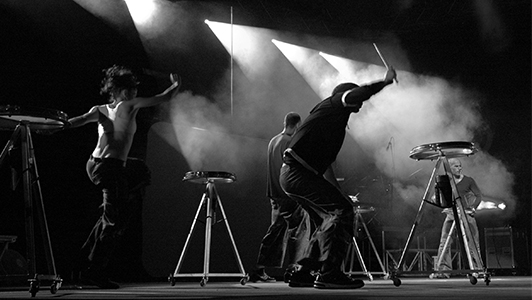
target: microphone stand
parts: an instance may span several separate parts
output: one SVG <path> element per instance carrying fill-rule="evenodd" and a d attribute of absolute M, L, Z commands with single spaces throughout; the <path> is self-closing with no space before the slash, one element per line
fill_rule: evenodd
<path fill-rule="evenodd" d="M 394 137 L 392 136 L 387 146 L 386 150 L 390 150 L 392 163 L 392 176 L 390 186 L 390 205 L 393 211 L 394 191 L 394 184 L 396 172 L 395 168 L 394 153 L 394 145 L 393 140 L 394 142 Z"/>

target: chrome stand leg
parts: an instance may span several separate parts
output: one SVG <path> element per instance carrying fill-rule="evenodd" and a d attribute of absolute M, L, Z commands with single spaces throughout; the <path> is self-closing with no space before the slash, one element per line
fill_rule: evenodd
<path fill-rule="evenodd" d="M 56 271 L 55 262 L 53 254 L 49 232 L 37 167 L 37 165 L 29 122 L 23 120 L 15 129 L 11 139 L 4 148 L 0 156 L 0 166 L 8 153 L 19 139 L 22 155 L 22 167 L 23 187 L 25 228 L 27 257 L 29 274 L 30 292 L 33 298 L 39 290 L 41 280 L 48 280 L 53 281 L 50 290 L 54 295 L 61 285 L 62 281 Z M 41 231 L 43 246 L 47 264 L 48 274 L 44 275 L 37 273 L 37 268 L 35 238 L 35 225 L 34 220 L 35 216 L 34 205 L 37 205 L 37 215 Z"/>
<path fill-rule="evenodd" d="M 207 283 L 210 276 L 217 276 L 224 277 L 235 276 L 242 277 L 241 284 L 245 284 L 248 280 L 248 277 L 245 271 L 241 260 L 224 210 L 219 196 L 218 195 L 214 182 L 207 182 L 206 189 L 196 213 L 195 217 L 188 235 L 177 265 L 173 274 L 169 275 L 169 280 L 172 286 L 175 285 L 176 279 L 178 277 L 202 277 L 199 285 L 203 286 Z M 236 257 L 240 273 L 210 273 L 210 262 L 212 235 L 212 226 L 215 224 L 217 204 L 220 210 L 230 238 L 235 256 Z M 180 271 L 195 228 L 197 224 L 198 216 L 204 204 L 206 212 L 205 226 L 203 268 L 203 273 L 197 273 L 179 274 Z"/>

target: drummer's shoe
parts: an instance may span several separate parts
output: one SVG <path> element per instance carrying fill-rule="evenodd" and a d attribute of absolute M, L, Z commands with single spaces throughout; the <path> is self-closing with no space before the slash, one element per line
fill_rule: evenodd
<path fill-rule="evenodd" d="M 314 287 L 320 289 L 357 289 L 362 287 L 366 284 L 360 279 L 355 279 L 348 276 L 344 273 L 340 271 L 335 272 L 324 274 L 319 274 L 314 282 Z"/>
<path fill-rule="evenodd" d="M 266 273 L 264 269 L 262 269 L 251 273 L 250 276 L 249 281 L 254 282 L 260 282 L 271 283 L 276 282 L 276 279 L 270 276 Z"/>
<path fill-rule="evenodd" d="M 289 281 L 292 275 L 300 269 L 300 266 L 296 264 L 290 264 L 286 269 L 284 273 L 284 281 L 285 283 L 289 283 Z"/>
<path fill-rule="evenodd" d="M 313 287 L 316 279 L 316 276 L 310 273 L 312 272 L 308 271 L 304 271 L 300 270 L 298 271 L 293 273 L 290 277 L 288 281 L 288 285 L 291 287 Z"/>

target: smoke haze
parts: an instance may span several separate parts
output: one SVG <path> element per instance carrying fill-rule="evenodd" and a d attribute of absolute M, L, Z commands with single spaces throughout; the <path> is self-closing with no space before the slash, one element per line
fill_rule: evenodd
<path fill-rule="evenodd" d="M 341 57 L 342 70 L 337 70 L 314 51 L 304 50 L 308 57 L 298 57 L 302 62 L 291 62 L 272 47 L 267 48 L 261 43 L 256 43 L 267 63 L 257 63 L 258 57 L 250 54 L 250 46 L 246 47 L 245 55 L 234 58 L 237 62 L 234 77 L 234 115 L 229 114 L 228 101 L 230 96 L 229 71 L 219 82 L 216 99 L 208 99 L 185 92 L 172 102 L 172 121 L 181 150 L 193 168 L 213 167 L 235 169 L 242 169 L 242 164 L 263 156 L 264 149 L 259 149 L 260 155 L 248 152 L 249 146 L 238 144 L 242 141 L 233 135 L 256 138 L 264 142 L 282 130 L 282 119 L 287 111 L 298 111 L 304 118 L 313 105 L 328 95 L 335 85 L 348 80 L 361 84 L 379 80 L 384 76 L 385 68 L 380 65 Z M 418 145 L 454 141 L 475 142 L 477 138 L 484 140 L 479 134 L 486 134 L 486 125 L 481 114 L 482 95 L 459 85 L 441 78 L 398 70 L 398 83 L 389 86 L 366 102 L 359 113 L 351 115 L 347 131 L 363 153 L 349 152 L 351 157 L 339 156 L 339 160 L 355 160 L 365 156 L 370 157 L 378 170 L 388 178 L 392 178 L 396 194 L 410 206 L 418 206 L 435 163 L 430 161 L 416 161 L 409 158 L 410 150 Z M 484 193 L 492 198 L 504 199 L 510 210 L 513 206 L 514 197 L 512 193 L 513 177 L 501 161 L 491 156 L 481 144 L 475 143 L 480 152 L 472 156 L 462 158 L 465 174 L 474 178 Z M 386 45 L 380 50 L 384 53 L 394 50 L 394 59 L 407 57 L 397 45 Z M 269 41 L 274 34 L 260 29 L 256 36 L 260 36 Z M 373 47 L 366 47 L 367 53 L 357 53 L 362 57 L 376 56 Z M 340 45 L 339 41 L 323 40 L 329 49 L 331 44 Z M 409 66 L 409 61 L 403 62 L 393 64 Z M 222 148 L 224 157 L 216 156 Z M 313 38 L 313 48 L 319 39 Z M 335 165 L 341 173 L 343 166 Z"/>

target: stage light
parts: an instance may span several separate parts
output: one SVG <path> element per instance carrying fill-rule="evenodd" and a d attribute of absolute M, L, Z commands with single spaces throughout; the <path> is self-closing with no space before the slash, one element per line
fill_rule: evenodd
<path fill-rule="evenodd" d="M 272 66 L 277 52 L 270 42 L 275 32 L 269 29 L 241 25 L 237 25 L 209 20 L 206 23 L 217 38 L 231 56 L 238 67 L 248 79 L 252 80 L 264 77 L 264 75 L 273 71 Z"/>
<path fill-rule="evenodd" d="M 354 75 L 355 70 L 358 70 L 363 69 L 358 62 L 341 57 L 328 54 L 323 52 L 319 52 L 319 55 L 322 57 L 332 65 L 339 72 L 346 75 L 346 77 L 353 77 Z"/>
<path fill-rule="evenodd" d="M 231 24 L 224 23 L 213 21 L 207 19 L 203 22 L 208 25 L 211 30 L 216 36 L 224 46 L 226 46 L 227 49 L 230 53 L 231 38 L 233 29 L 231 28 Z"/>
<path fill-rule="evenodd" d="M 154 0 L 125 0 L 131 15 L 134 21 L 139 25 L 143 25 L 149 22 L 152 18 L 155 13 L 157 7 Z"/>
<path fill-rule="evenodd" d="M 330 94 L 331 90 L 337 83 L 338 73 L 323 57 L 319 55 L 320 52 L 314 49 L 309 48 L 272 39 L 271 41 L 281 52 L 292 65 L 300 74 L 308 84 L 314 91 L 319 98 L 323 98 Z"/>
<path fill-rule="evenodd" d="M 503 202 L 498 203 L 490 201 L 487 201 L 483 200 L 479 205 L 477 209 L 478 210 L 505 210 L 506 206 L 507 205 Z"/>
<path fill-rule="evenodd" d="M 301 64 L 305 61 L 311 56 L 312 56 L 314 51 L 302 47 L 287 43 L 274 39 L 272 39 L 272 43 L 274 43 L 278 49 L 282 52 L 285 57 L 293 63 Z"/>

